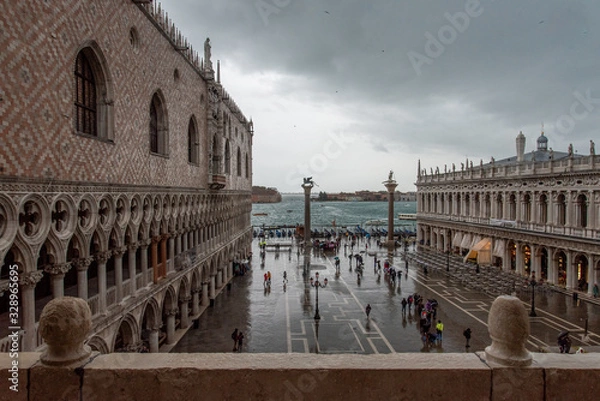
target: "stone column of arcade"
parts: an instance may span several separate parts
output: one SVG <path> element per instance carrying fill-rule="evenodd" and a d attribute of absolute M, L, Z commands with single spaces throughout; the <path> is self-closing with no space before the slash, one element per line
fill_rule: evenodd
<path fill-rule="evenodd" d="M 128 259 L 129 279 L 130 283 L 131 293 L 126 295 L 135 296 L 137 290 L 136 269 L 136 252 L 138 247 L 137 243 L 127 244 L 128 254 Z"/>
<path fill-rule="evenodd" d="M 87 271 L 92 261 L 91 257 L 86 258 L 82 258 L 72 260 L 77 270 L 77 283 L 78 297 L 83 299 L 87 301 L 88 297 L 88 288 Z"/>
<path fill-rule="evenodd" d="M 223 282 L 222 278 L 223 274 L 223 270 L 222 269 L 217 271 L 216 280 L 216 288 L 220 288 L 223 286 Z"/>
<path fill-rule="evenodd" d="M 208 283 L 209 282 L 202 282 L 202 293 L 201 304 L 202 306 L 206 306 L 209 305 Z"/>
<path fill-rule="evenodd" d="M 175 330 L 176 316 L 178 312 L 178 308 L 174 308 L 168 311 L 167 312 L 167 334 L 166 343 L 169 344 L 173 344 L 175 341 Z"/>
<path fill-rule="evenodd" d="M 200 292 L 200 291 L 199 287 L 192 290 L 192 315 L 196 317 L 199 313 Z"/>
<path fill-rule="evenodd" d="M 383 183 L 386 188 L 388 192 L 388 233 L 386 245 L 391 250 L 393 250 L 395 246 L 394 235 L 394 196 L 395 190 L 398 184 L 393 178 L 393 171 L 390 171 L 389 175 L 388 180 L 384 181 Z"/>
<path fill-rule="evenodd" d="M 150 330 L 148 339 L 149 345 L 149 350 L 151 353 L 155 353 L 159 352 L 159 335 L 160 331 L 159 328 L 155 327 L 151 329 Z"/>
<path fill-rule="evenodd" d="M 98 269 L 98 312 L 102 313 L 106 311 L 107 305 L 106 301 L 107 297 L 106 264 L 111 255 L 111 251 L 104 251 L 97 254 L 96 258 Z"/>
<path fill-rule="evenodd" d="M 213 305 L 214 307 L 215 299 L 215 283 L 216 281 L 215 276 L 217 275 L 212 275 L 210 276 L 209 293 L 209 299 L 211 308 Z"/>
<path fill-rule="evenodd" d="M 43 278 L 43 271 L 35 271 L 30 273 L 20 274 L 19 281 L 21 291 L 22 313 L 22 329 L 24 330 L 23 339 L 23 351 L 33 352 L 37 346 L 36 341 L 36 329 L 35 325 L 36 321 L 35 300 L 35 288 L 37 283 Z"/>
<path fill-rule="evenodd" d="M 189 309 L 188 304 L 191 299 L 190 295 L 185 295 L 180 298 L 180 308 L 181 312 L 180 317 L 180 328 L 183 329 L 187 328 L 189 325 Z"/>

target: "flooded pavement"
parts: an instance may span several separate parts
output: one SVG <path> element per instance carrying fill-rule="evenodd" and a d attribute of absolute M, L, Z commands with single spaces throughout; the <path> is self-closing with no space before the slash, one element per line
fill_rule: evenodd
<path fill-rule="evenodd" d="M 191 327 L 171 352 L 233 352 L 231 334 L 235 328 L 245 333 L 243 352 L 262 353 L 268 352 L 283 353 L 359 353 L 364 354 L 406 352 L 468 352 L 483 351 L 491 342 L 487 328 L 488 311 L 494 298 L 466 287 L 446 276 L 443 272 L 431 271 L 426 275 L 415 266 L 410 264 L 407 274 L 400 256 L 393 256 L 396 268 L 402 272 L 402 277 L 394 284 L 384 275 L 379 276 L 374 269 L 374 255 L 370 248 L 366 253 L 364 240 L 355 253 L 362 251 L 365 264 L 362 279 L 358 281 L 354 257 L 349 259 L 350 249 L 342 246 L 337 255 L 340 259 L 340 272 L 337 276 L 334 264 L 335 253 L 312 252 L 310 259 L 310 277 L 328 278 L 328 286 L 318 289 L 320 320 L 314 320 L 317 291 L 302 275 L 305 257 L 295 244 L 291 249 L 267 250 L 263 261 L 256 238 L 253 242 L 252 269 L 243 276 L 233 277 L 231 290 L 225 290 L 216 298 L 214 307 L 208 309 L 199 319 L 198 328 Z M 527 347 L 533 351 L 543 347 L 555 347 L 557 334 L 564 329 L 572 333 L 573 347 L 600 346 L 600 306 L 582 301 L 576 302 L 565 294 L 552 292 L 537 292 L 535 301 L 537 317 L 531 319 L 531 336 Z M 403 315 L 401 305 L 402 298 L 418 292 L 426 300 L 434 297 L 439 303 L 437 316 L 444 324 L 443 343 L 426 348 L 420 338 L 418 320 L 414 308 Z M 468 327 L 472 330 L 470 348 L 466 348 L 462 331 Z M 581 341 L 586 317 L 589 325 L 589 340 Z M 519 295 L 528 309 L 531 293 L 523 291 Z M 272 276 L 271 287 L 264 285 L 264 274 L 270 270 Z M 377 257 L 383 262 L 387 254 L 382 249 L 377 251 Z M 368 303 L 372 308 L 369 319 L 366 315 L 365 308 Z M 287 272 L 287 282 L 284 287 L 283 273 Z"/>

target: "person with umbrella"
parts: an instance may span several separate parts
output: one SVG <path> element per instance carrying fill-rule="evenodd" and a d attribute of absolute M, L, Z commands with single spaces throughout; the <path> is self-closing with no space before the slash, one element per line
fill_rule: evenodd
<path fill-rule="evenodd" d="M 566 353 L 568 354 L 570 352 L 571 342 L 569 335 L 569 331 L 566 331 L 566 330 L 561 332 L 558 336 L 557 340 L 560 351 L 560 353 Z"/>

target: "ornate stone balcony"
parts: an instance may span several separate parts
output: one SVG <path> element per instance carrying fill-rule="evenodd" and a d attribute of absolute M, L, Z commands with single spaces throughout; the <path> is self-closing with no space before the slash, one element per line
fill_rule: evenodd
<path fill-rule="evenodd" d="M 209 177 L 208 184 L 210 189 L 216 190 L 223 189 L 226 185 L 226 176 L 223 174 L 210 174 Z"/>

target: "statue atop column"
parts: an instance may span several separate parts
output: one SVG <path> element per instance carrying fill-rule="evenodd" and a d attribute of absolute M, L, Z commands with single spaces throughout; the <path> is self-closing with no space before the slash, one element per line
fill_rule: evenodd
<path fill-rule="evenodd" d="M 388 180 L 391 181 L 393 180 L 393 170 L 390 170 L 389 173 Z"/>
<path fill-rule="evenodd" d="M 595 155 L 595 144 L 593 140 L 590 140 L 590 155 Z"/>

